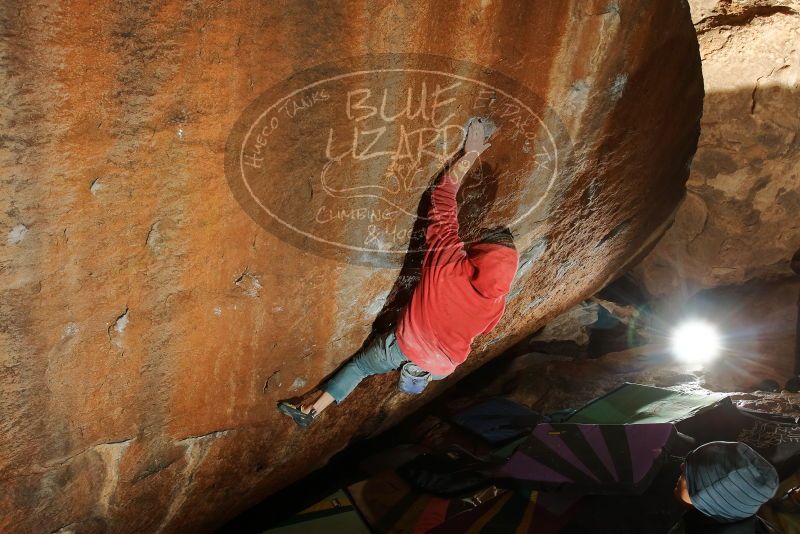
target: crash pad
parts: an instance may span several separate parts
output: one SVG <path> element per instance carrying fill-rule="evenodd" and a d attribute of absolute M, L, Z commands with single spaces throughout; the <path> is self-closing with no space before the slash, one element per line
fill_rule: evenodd
<path fill-rule="evenodd" d="M 541 423 L 503 466 L 497 469 L 496 476 L 518 480 L 522 480 L 534 485 L 535 489 L 553 491 L 564 490 L 573 493 L 600 494 L 638 494 L 645 490 L 658 470 L 670 444 L 677 434 L 675 427 L 668 423 L 621 425 L 589 425 L 565 423 L 555 424 Z"/>
<path fill-rule="evenodd" d="M 445 498 L 416 492 L 393 470 L 386 470 L 365 480 L 354 483 L 348 489 L 357 507 L 374 532 L 425 532 L 441 524 L 449 517 L 474 507 L 488 499 L 495 497 L 498 493 L 497 489 L 482 489 L 458 498 Z"/>
<path fill-rule="evenodd" d="M 428 531 L 432 534 L 488 533 L 547 534 L 558 532 L 569 520 L 578 498 L 569 496 L 546 494 L 535 491 L 506 491 L 496 497 L 475 507 L 450 516 L 436 528 Z"/>
<path fill-rule="evenodd" d="M 680 421 L 714 405 L 726 397 L 723 393 L 689 393 L 631 383 L 626 383 L 611 392 L 594 400 L 578 410 L 565 420 L 571 423 L 602 424 L 646 423 L 660 423 Z"/>
<path fill-rule="evenodd" d="M 393 471 L 387 471 L 352 485 L 348 488 L 357 506 L 374 532 L 429 532 L 442 534 L 472 532 L 508 532 L 544 534 L 555 532 L 570 519 L 579 497 L 566 495 L 548 494 L 528 490 L 518 491 L 497 488 L 493 485 L 457 497 L 447 498 L 416 492 Z"/>
<path fill-rule="evenodd" d="M 331 532 L 345 532 L 349 534 L 369 534 L 370 530 L 361 518 L 349 497 L 342 489 L 337 491 L 276 526 L 266 531 L 265 534 L 327 534 Z"/>
<path fill-rule="evenodd" d="M 458 425 L 478 435 L 492 445 L 497 445 L 529 433 L 541 419 L 540 415 L 529 409 L 506 398 L 493 398 L 469 407 L 454 415 L 450 419 Z"/>

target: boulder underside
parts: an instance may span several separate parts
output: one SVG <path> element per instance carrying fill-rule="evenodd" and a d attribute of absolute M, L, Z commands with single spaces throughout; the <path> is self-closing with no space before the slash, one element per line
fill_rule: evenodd
<path fill-rule="evenodd" d="M 698 47 L 688 8 L 682 1 L 485 2 L 298 3 L 131 3 L 51 2 L 31 7 L 0 6 L 2 125 L 0 220 L 6 241 L 0 252 L 0 530 L 7 532 L 138 532 L 207 530 L 318 467 L 353 438 L 381 431 L 551 318 L 593 293 L 654 244 L 680 201 L 698 136 L 703 94 Z M 392 376 L 370 379 L 341 406 L 332 408 L 312 429 L 301 432 L 274 408 L 277 400 L 308 392 L 358 349 L 376 324 L 389 324 L 413 285 L 418 255 L 402 253 L 415 243 L 425 188 L 459 140 L 460 128 L 471 115 L 489 116 L 500 129 L 461 197 L 465 239 L 491 223 L 512 225 L 522 258 L 505 317 L 494 332 L 476 340 L 473 354 L 455 375 L 415 399 L 396 394 Z"/>

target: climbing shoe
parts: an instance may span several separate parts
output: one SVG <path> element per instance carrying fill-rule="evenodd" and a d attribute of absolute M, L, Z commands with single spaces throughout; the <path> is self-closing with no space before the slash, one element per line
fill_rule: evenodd
<path fill-rule="evenodd" d="M 285 401 L 278 402 L 278 409 L 283 413 L 291 417 L 297 425 L 302 428 L 306 428 L 312 424 L 315 418 L 316 412 L 313 408 L 309 413 L 304 413 L 299 407 Z"/>

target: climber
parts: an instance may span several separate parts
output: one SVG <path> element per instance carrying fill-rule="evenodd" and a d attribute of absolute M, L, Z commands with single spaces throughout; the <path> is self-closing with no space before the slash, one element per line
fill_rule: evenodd
<path fill-rule="evenodd" d="M 287 401 L 278 402 L 279 410 L 293 418 L 300 427 L 308 427 L 332 402 L 341 403 L 366 376 L 390 372 L 401 367 L 399 390 L 414 394 L 421 392 L 429 381 L 444 378 L 466 359 L 474 337 L 492 330 L 504 313 L 505 299 L 517 270 L 518 256 L 510 229 L 496 228 L 485 232 L 480 241 L 467 245 L 460 239 L 456 195 L 463 179 L 478 158 L 489 146 L 485 125 L 481 119 L 473 119 L 468 124 L 462 154 L 441 176 L 432 193 L 426 233 L 426 250 L 420 280 L 394 331 L 378 336 L 347 363 L 321 388 L 322 392 L 313 402 L 296 405 Z"/>

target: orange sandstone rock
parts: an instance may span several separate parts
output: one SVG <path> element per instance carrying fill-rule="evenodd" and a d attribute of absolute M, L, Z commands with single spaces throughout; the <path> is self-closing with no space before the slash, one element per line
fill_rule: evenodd
<path fill-rule="evenodd" d="M 0 8 L 2 95 L 0 317 L 0 530 L 7 532 L 183 532 L 210 529 L 249 505 L 317 468 L 352 438 L 384 429 L 450 384 L 602 285 L 657 241 L 683 194 L 688 165 L 697 144 L 703 91 L 696 37 L 685 2 L 588 1 L 290 2 L 101 3 L 67 0 Z M 463 189 L 462 221 L 466 238 L 485 224 L 512 223 L 524 255 L 505 317 L 495 332 L 476 341 L 472 357 L 456 375 L 415 400 L 394 393 L 393 377 L 374 378 L 305 433 L 276 411 L 276 400 L 307 392 L 359 348 L 379 315 L 389 321 L 413 282 L 413 229 L 425 186 L 457 141 L 463 123 L 472 115 L 489 116 L 499 127 L 491 149 Z M 263 160 L 246 182 L 236 171 L 246 154 Z M 272 116 L 257 122 L 274 104 L 282 115 L 272 137 Z M 314 96 L 314 83 L 339 76 Z M 424 81 L 428 97 L 418 115 Z"/>

